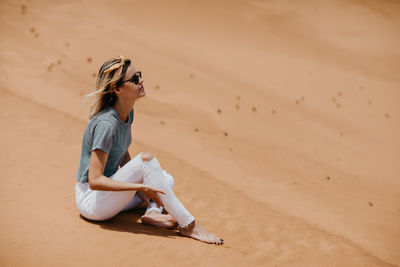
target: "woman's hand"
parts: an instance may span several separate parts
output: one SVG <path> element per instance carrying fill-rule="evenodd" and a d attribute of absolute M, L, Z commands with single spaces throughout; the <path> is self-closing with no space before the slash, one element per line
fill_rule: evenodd
<path fill-rule="evenodd" d="M 146 196 L 147 198 L 151 199 L 158 204 L 158 205 L 163 207 L 164 206 L 158 194 L 158 193 L 162 194 L 166 194 L 164 191 L 160 190 L 148 185 L 145 185 L 143 189 L 141 189 L 141 193 L 142 191 Z M 148 204 L 150 204 L 148 199 L 144 199 L 144 201 Z M 140 197 L 143 199 L 141 196 Z"/>

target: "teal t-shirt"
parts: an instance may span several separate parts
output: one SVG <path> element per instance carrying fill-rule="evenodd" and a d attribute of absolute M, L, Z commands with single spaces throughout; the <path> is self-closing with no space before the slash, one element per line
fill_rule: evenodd
<path fill-rule="evenodd" d="M 85 130 L 82 144 L 81 157 L 76 177 L 77 181 L 83 183 L 88 182 L 89 163 L 92 150 L 99 149 L 108 154 L 108 157 L 104 171 L 104 176 L 109 177 L 117 171 L 131 143 L 131 125 L 133 121 L 134 113 L 133 108 L 129 113 L 127 122 L 123 122 L 119 117 L 117 112 L 110 106 L 108 106 L 95 115 L 89 122 Z"/>

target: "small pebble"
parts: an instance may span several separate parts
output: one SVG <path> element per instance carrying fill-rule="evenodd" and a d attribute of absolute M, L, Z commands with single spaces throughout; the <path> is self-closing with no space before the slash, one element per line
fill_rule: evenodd
<path fill-rule="evenodd" d="M 330 177 L 328 176 L 325 178 L 328 180 L 330 180 Z"/>
<path fill-rule="evenodd" d="M 91 63 L 92 62 L 92 58 L 90 57 L 88 57 L 87 60 L 88 63 Z"/>
<path fill-rule="evenodd" d="M 385 113 L 385 117 L 388 118 L 389 118 L 389 114 L 387 113 Z"/>
<path fill-rule="evenodd" d="M 373 204 L 374 203 L 369 202 L 368 203 L 372 208 Z"/>
<path fill-rule="evenodd" d="M 197 128 L 194 129 L 195 132 L 199 132 L 199 129 Z"/>
<path fill-rule="evenodd" d="M 222 109 L 218 109 L 217 112 L 219 114 L 221 114 L 222 111 L 220 110 Z"/>
<path fill-rule="evenodd" d="M 273 108 L 272 113 L 272 114 L 276 114 L 276 112 Z"/>
<path fill-rule="evenodd" d="M 235 108 L 239 110 L 240 108 L 241 107 L 237 104 L 236 103 Z"/>
<path fill-rule="evenodd" d="M 157 84 L 155 87 L 156 90 L 159 90 L 160 88 L 159 84 L 158 86 Z"/>
<path fill-rule="evenodd" d="M 228 133 L 225 131 L 223 132 L 225 136 L 228 136 Z"/>
<path fill-rule="evenodd" d="M 256 107 L 252 107 L 252 111 L 255 112 L 257 111 Z"/>
<path fill-rule="evenodd" d="M 236 99 L 239 100 L 242 98 L 239 96 L 237 96 Z"/>
<path fill-rule="evenodd" d="M 164 125 L 166 123 L 164 121 L 160 121 L 160 124 Z"/>

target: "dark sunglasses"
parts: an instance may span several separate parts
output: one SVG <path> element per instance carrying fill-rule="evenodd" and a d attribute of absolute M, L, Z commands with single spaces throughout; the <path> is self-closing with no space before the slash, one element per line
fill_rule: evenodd
<path fill-rule="evenodd" d="M 123 81 L 120 83 L 130 82 L 135 83 L 133 84 L 138 85 L 140 80 L 141 77 L 142 79 L 142 76 L 141 71 L 138 71 L 137 73 L 133 75 L 130 79 Z"/>

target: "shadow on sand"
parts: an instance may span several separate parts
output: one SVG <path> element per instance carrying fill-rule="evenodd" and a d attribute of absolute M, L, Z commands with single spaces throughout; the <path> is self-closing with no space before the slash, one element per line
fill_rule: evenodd
<path fill-rule="evenodd" d="M 103 229 L 121 232 L 127 232 L 135 234 L 143 234 L 148 235 L 159 236 L 168 238 L 172 238 L 181 237 L 177 230 L 169 230 L 155 227 L 142 224 L 140 221 L 140 217 L 144 214 L 144 209 L 137 209 L 132 211 L 126 212 L 122 212 L 110 219 L 105 221 L 94 221 L 87 219 L 80 214 L 79 213 L 79 217 L 85 221 L 95 225 L 99 225 Z"/>

